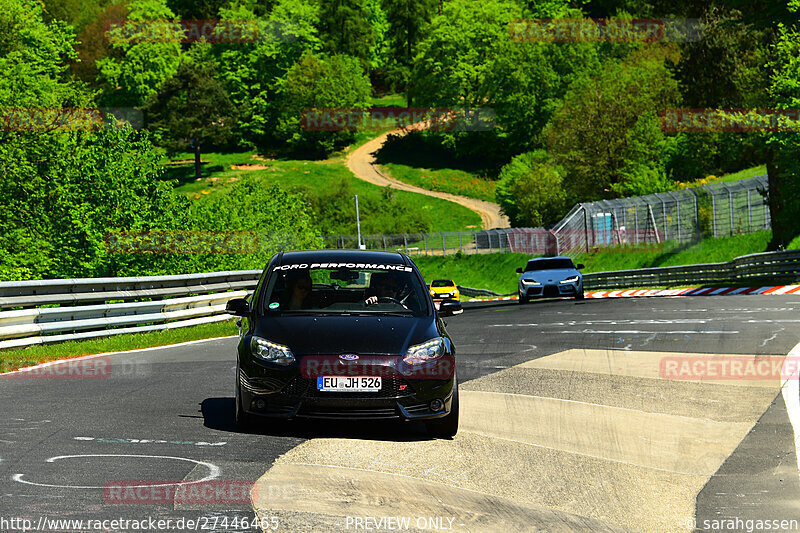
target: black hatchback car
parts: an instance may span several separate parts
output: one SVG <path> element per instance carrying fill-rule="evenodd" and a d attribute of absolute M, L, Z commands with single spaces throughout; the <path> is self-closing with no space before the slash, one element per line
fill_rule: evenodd
<path fill-rule="evenodd" d="M 270 417 L 293 418 L 422 420 L 434 436 L 451 437 L 457 432 L 459 411 L 454 347 L 441 318 L 461 309 L 457 301 L 448 301 L 436 310 L 423 279 L 414 263 L 402 253 L 330 250 L 279 253 L 271 259 L 250 299 L 229 300 L 226 311 L 243 318 L 238 348 L 235 415 L 238 426 L 246 427 Z"/>

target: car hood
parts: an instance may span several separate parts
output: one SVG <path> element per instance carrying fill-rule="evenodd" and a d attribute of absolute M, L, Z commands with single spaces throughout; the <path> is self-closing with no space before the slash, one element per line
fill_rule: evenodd
<path fill-rule="evenodd" d="M 345 353 L 362 354 L 405 354 L 409 346 L 427 341 L 439 335 L 436 328 L 433 316 L 427 317 L 357 316 L 280 316 L 262 318 L 255 330 L 255 335 L 289 347 L 295 355 L 336 355 Z"/>
<path fill-rule="evenodd" d="M 563 280 L 580 274 L 578 270 L 574 269 L 558 269 L 556 270 L 550 270 L 528 271 L 520 275 L 520 280 L 530 280 L 545 284 L 548 283 L 556 283 Z"/>

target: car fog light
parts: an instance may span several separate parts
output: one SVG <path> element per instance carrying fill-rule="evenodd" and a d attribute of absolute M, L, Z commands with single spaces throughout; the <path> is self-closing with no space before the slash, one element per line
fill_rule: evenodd
<path fill-rule="evenodd" d="M 256 409 L 261 410 L 262 410 L 266 407 L 266 403 L 263 399 L 259 399 L 255 401 L 255 405 Z"/>
<path fill-rule="evenodd" d="M 436 412 L 440 411 L 444 408 L 444 404 L 442 400 L 440 399 L 436 399 L 432 401 L 431 400 L 430 407 L 431 410 Z"/>

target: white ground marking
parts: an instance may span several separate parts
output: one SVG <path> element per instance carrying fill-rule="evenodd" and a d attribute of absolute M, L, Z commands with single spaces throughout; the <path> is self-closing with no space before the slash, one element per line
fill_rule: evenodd
<path fill-rule="evenodd" d="M 45 462 L 51 463 L 63 459 L 89 457 L 113 457 L 136 458 L 165 459 L 190 462 L 207 468 L 209 472 L 207 476 L 199 480 L 193 481 L 182 481 L 173 483 L 146 485 L 140 486 L 156 487 L 184 485 L 200 483 L 216 479 L 220 473 L 219 467 L 211 463 L 196 460 L 187 458 L 170 456 L 144 455 L 106 454 L 80 454 L 78 455 L 70 455 L 58 456 L 47 459 Z M 46 484 L 33 482 L 22 479 L 24 474 L 13 474 L 12 480 L 25 484 L 44 487 L 53 488 L 92 489 L 104 489 L 106 486 L 84 486 L 62 485 Z"/>
<path fill-rule="evenodd" d="M 782 386 L 782 393 L 788 416 L 794 430 L 796 459 L 798 466 L 798 472 L 800 475 L 800 387 L 798 371 L 798 363 L 800 363 L 800 344 L 798 344 L 788 354 L 784 362 L 782 374 L 782 379 L 785 380 Z"/>

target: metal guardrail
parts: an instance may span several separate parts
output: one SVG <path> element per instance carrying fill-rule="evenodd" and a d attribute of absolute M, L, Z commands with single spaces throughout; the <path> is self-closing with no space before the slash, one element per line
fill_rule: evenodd
<path fill-rule="evenodd" d="M 175 328 L 227 320 L 225 305 L 229 299 L 246 296 L 257 283 L 261 270 L 150 277 L 48 280 L 13 282 L 0 282 L 0 349 L 22 347 L 31 345 Z M 728 262 L 593 273 L 583 275 L 585 290 L 701 284 L 721 284 L 792 283 L 800 280 L 800 250 L 753 254 L 739 257 Z M 474 297 L 506 296 L 489 290 L 458 286 L 463 295 Z"/>
<path fill-rule="evenodd" d="M 227 301 L 233 298 L 246 296 L 258 281 L 261 270 L 252 270 L 164 276 L 113 278 L 94 278 L 0 282 L 0 349 L 106 336 L 169 329 L 226 320 L 230 317 L 224 312 Z"/>
<path fill-rule="evenodd" d="M 513 293 L 506 295 L 502 295 L 493 291 L 485 289 L 480 289 L 462 286 L 457 286 L 461 294 L 471 297 L 487 297 L 508 296 L 515 293 Z"/>
<path fill-rule="evenodd" d="M 701 264 L 620 271 L 614 271 L 584 274 L 583 278 L 585 290 L 606 289 L 614 289 L 702 284 L 721 284 L 791 283 L 800 280 L 800 249 L 777 252 L 769 252 L 740 256 L 729 262 Z"/>

